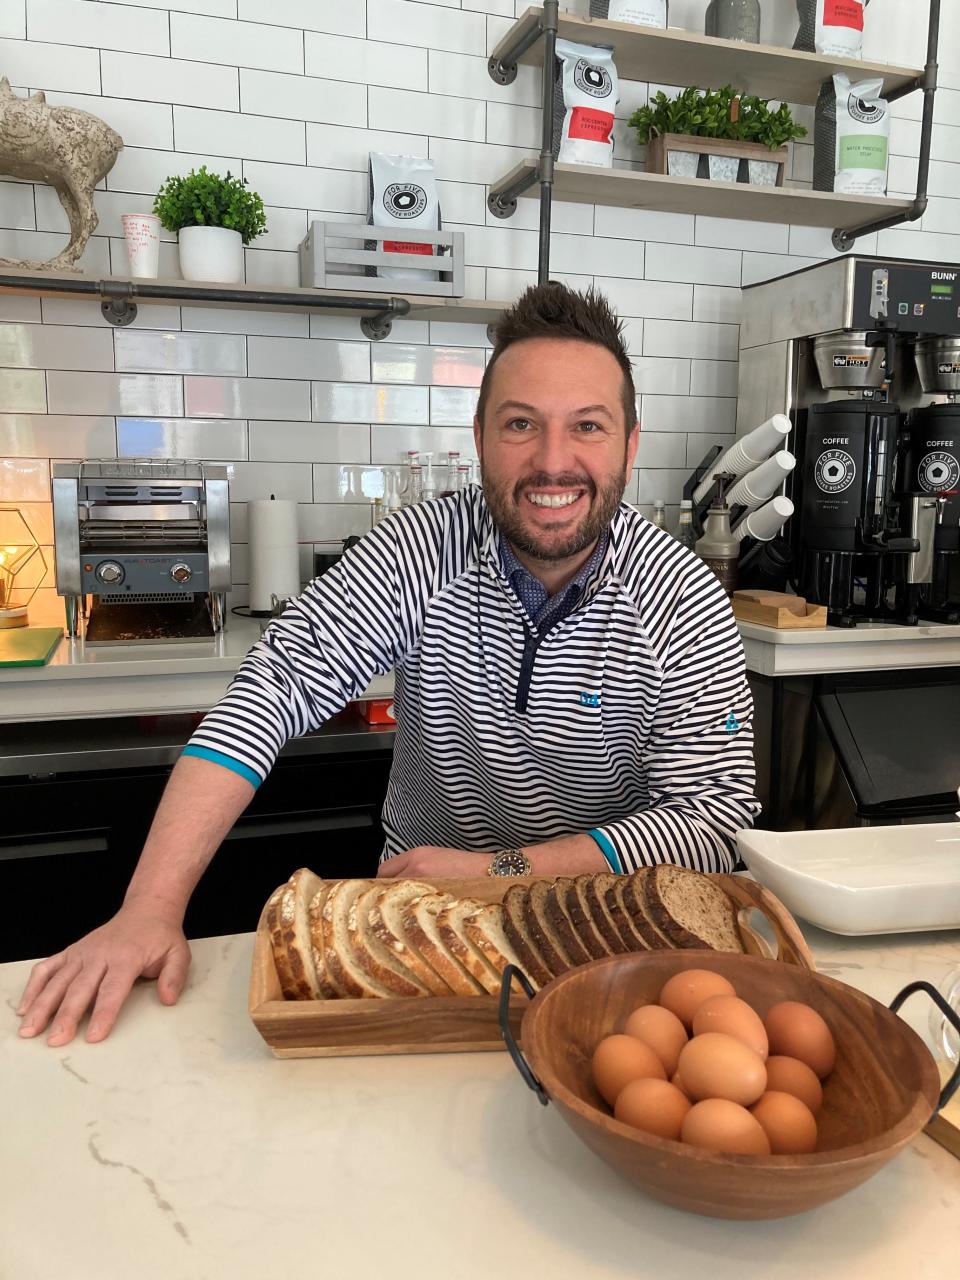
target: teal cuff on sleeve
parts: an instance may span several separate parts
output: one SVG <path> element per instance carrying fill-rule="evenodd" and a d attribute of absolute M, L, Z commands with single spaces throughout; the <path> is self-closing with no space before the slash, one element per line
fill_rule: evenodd
<path fill-rule="evenodd" d="M 611 842 L 604 832 L 598 829 L 591 829 L 586 833 L 596 842 L 612 871 L 616 874 L 622 874 L 623 870 L 619 856 Z"/>
<path fill-rule="evenodd" d="M 188 744 L 183 750 L 182 755 L 196 757 L 222 766 L 238 774 L 247 780 L 255 789 L 261 785 L 262 780 L 258 774 L 247 766 L 227 755 L 207 748 Z"/>

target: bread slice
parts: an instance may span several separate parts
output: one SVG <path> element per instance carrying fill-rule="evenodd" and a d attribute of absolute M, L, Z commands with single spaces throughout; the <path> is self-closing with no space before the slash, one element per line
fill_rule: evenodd
<path fill-rule="evenodd" d="M 504 930 L 504 911 L 501 904 L 495 903 L 483 907 L 463 920 L 463 929 L 467 937 L 501 977 L 509 963 L 523 971 L 523 967 Z M 511 987 L 519 994 L 524 994 L 521 986 L 515 978 Z M 538 985 L 531 980 L 531 985 Z"/>
<path fill-rule="evenodd" d="M 488 994 L 499 994 L 501 984 L 500 973 L 473 942 L 465 930 L 464 923 L 467 918 L 482 910 L 484 904 L 476 899 L 464 898 L 455 900 L 440 912 L 437 921 L 440 936 L 447 948 Z"/>
<path fill-rule="evenodd" d="M 603 958 L 611 953 L 589 915 L 582 893 L 582 883 L 587 876 L 567 879 L 563 891 L 563 904 L 574 932 L 586 950 L 591 959 Z"/>
<path fill-rule="evenodd" d="M 503 922 L 505 936 L 512 946 L 520 962 L 520 967 L 532 984 L 542 987 L 551 981 L 552 976 L 535 942 L 528 932 L 524 919 L 527 890 L 526 886 L 518 884 L 510 887 L 505 894 L 502 905 L 504 909 Z"/>
<path fill-rule="evenodd" d="M 289 879 L 273 909 L 273 944 L 278 973 L 285 998 L 303 1000 L 320 998 L 312 950 L 308 905 L 322 883 L 309 868 L 299 868 Z"/>
<path fill-rule="evenodd" d="M 622 954 L 628 950 L 615 924 L 605 900 L 606 892 L 616 885 L 620 877 L 612 873 L 601 873 L 576 878 L 580 884 L 587 911 L 591 919 L 612 954 Z"/>
<path fill-rule="evenodd" d="M 624 878 L 621 890 L 622 901 L 634 928 L 644 939 L 650 948 L 655 950 L 673 948 L 677 943 L 659 927 L 651 912 L 650 903 L 646 893 L 646 887 L 651 881 L 655 871 L 655 867 L 644 867 Z"/>
<path fill-rule="evenodd" d="M 662 865 L 653 869 L 644 886 L 649 913 L 657 927 L 679 947 L 708 947 L 719 951 L 743 953 L 745 949 L 737 927 L 737 907 L 717 883 L 699 872 L 673 865 Z"/>
<path fill-rule="evenodd" d="M 308 904 L 308 916 L 311 944 L 311 949 L 319 994 L 321 998 L 331 999 L 340 997 L 343 993 L 336 986 L 327 970 L 324 952 L 322 926 L 322 911 L 323 905 L 331 889 L 338 881 L 321 881 L 319 888 Z"/>
<path fill-rule="evenodd" d="M 375 883 L 351 903 L 347 915 L 347 939 L 354 959 L 376 983 L 386 988 L 391 995 L 398 997 L 416 997 L 428 994 L 428 989 L 404 962 L 409 950 L 403 941 L 396 939 L 394 945 L 384 943 L 371 927 L 371 913 L 385 887 L 382 883 Z M 433 886 L 423 885 L 421 892 L 429 891 Z"/>
<path fill-rule="evenodd" d="M 609 913 L 627 951 L 632 952 L 656 949 L 663 943 L 655 944 L 651 941 L 652 931 L 645 928 L 642 933 L 634 920 L 634 913 L 627 909 L 623 896 L 626 876 L 617 876 L 604 895 L 604 901 Z"/>
<path fill-rule="evenodd" d="M 401 911 L 401 922 L 404 938 L 432 967 L 448 986 L 453 994 L 459 996 L 474 996 L 484 993 L 484 987 L 472 977 L 456 956 L 450 953 L 440 935 L 438 920 L 439 914 L 455 901 L 451 895 L 439 893 L 431 893 L 416 899 L 406 905 Z"/>
<path fill-rule="evenodd" d="M 550 886 L 547 881 L 536 881 L 526 889 L 524 901 L 523 919 L 528 933 L 535 943 L 552 977 L 558 976 L 574 966 L 574 962 L 567 953 L 558 933 L 547 917 L 546 901 Z"/>
<path fill-rule="evenodd" d="M 422 956 L 414 945 L 407 941 L 402 924 L 402 913 L 406 906 L 417 898 L 435 892 L 434 886 L 415 880 L 394 880 L 376 896 L 370 909 L 369 922 L 373 935 L 424 987 L 429 994 L 448 996 L 452 994 L 450 986 Z M 357 905 L 362 906 L 363 898 Z"/>
<path fill-rule="evenodd" d="M 573 882 L 570 878 L 560 877 L 548 888 L 544 902 L 544 908 L 547 919 L 558 935 L 564 951 L 574 966 L 587 963 L 593 958 L 579 934 L 574 928 L 567 909 L 565 900 L 567 888 Z"/>
<path fill-rule="evenodd" d="M 327 896 L 322 909 L 323 952 L 326 971 L 332 984 L 347 998 L 372 998 L 394 995 L 393 991 L 369 972 L 354 956 L 348 925 L 350 913 L 357 900 L 375 885 L 372 880 L 343 880 L 333 886 Z"/>

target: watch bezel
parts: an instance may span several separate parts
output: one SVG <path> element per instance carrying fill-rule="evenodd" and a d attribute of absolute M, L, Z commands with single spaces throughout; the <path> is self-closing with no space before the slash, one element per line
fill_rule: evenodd
<path fill-rule="evenodd" d="M 494 876 L 521 876 L 530 874 L 531 866 L 528 856 L 519 848 L 504 848 L 494 854 L 487 874 Z M 500 869 L 507 866 L 509 869 Z"/>

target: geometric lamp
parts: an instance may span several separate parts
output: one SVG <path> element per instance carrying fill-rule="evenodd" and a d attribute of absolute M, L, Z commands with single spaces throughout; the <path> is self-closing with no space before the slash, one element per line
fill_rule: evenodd
<path fill-rule="evenodd" d="M 0 629 L 27 625 L 27 606 L 46 575 L 47 567 L 41 547 L 22 513 L 17 506 L 0 505 Z"/>

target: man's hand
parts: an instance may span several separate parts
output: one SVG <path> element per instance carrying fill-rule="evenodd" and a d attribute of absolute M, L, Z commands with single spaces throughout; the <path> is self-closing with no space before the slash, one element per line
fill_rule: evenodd
<path fill-rule="evenodd" d="M 145 909 L 126 906 L 106 923 L 63 951 L 35 965 L 16 1011 L 23 1017 L 19 1034 L 23 1037 L 37 1036 L 54 1018 L 54 1025 L 46 1043 L 57 1048 L 73 1040 L 79 1022 L 92 1004 L 94 1008 L 85 1039 L 92 1042 L 103 1040 L 111 1031 L 121 1008 L 137 977 L 158 978 L 159 999 L 166 1005 L 174 1004 L 185 986 L 190 960 L 190 948 L 180 925 Z"/>
<path fill-rule="evenodd" d="M 469 852 L 457 849 L 432 846 L 420 846 L 401 853 L 381 863 L 377 875 L 384 878 L 405 877 L 410 878 L 429 877 L 451 878 L 482 876 L 487 873 L 492 857 L 490 852 Z"/>

